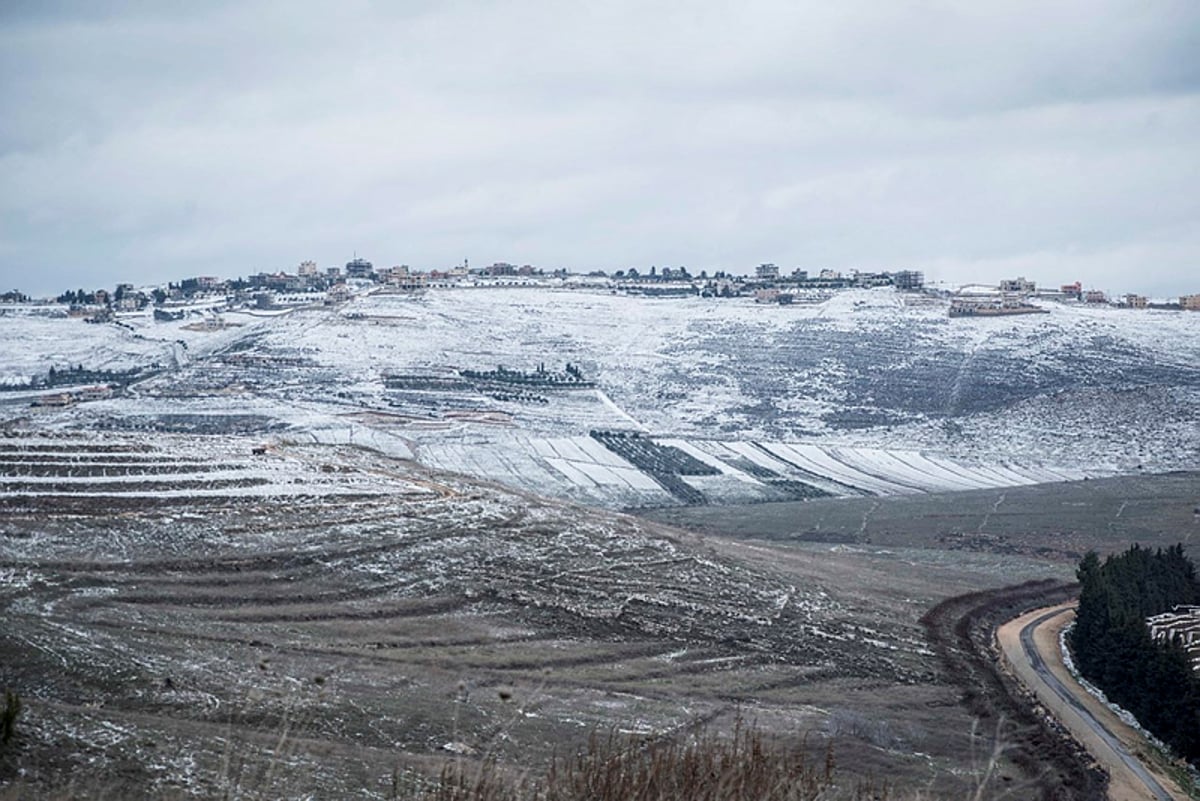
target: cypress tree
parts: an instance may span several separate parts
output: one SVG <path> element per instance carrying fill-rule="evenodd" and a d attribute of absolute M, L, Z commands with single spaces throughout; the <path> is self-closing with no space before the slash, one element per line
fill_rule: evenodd
<path fill-rule="evenodd" d="M 1110 699 L 1132 712 L 1144 726 L 1190 761 L 1200 764 L 1200 681 L 1181 642 L 1154 642 L 1145 618 L 1168 611 L 1179 605 L 1200 604 L 1200 586 L 1195 569 L 1179 544 L 1152 552 L 1135 544 L 1127 552 L 1109 557 L 1102 563 L 1093 551 L 1084 556 L 1076 572 L 1081 586 L 1076 624 L 1068 641 L 1081 674 L 1103 689 Z"/>

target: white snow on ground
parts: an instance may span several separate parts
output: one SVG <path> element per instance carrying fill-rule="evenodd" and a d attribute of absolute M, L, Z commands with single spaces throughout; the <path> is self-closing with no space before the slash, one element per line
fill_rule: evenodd
<path fill-rule="evenodd" d="M 136 489 L 116 492 L 83 491 L 73 490 L 69 493 L 71 497 L 88 498 L 190 498 L 195 497 L 216 498 L 285 497 L 320 497 L 357 496 L 362 494 L 362 490 L 337 486 L 326 487 L 275 485 L 265 486 L 243 486 L 213 489 L 204 487 L 183 489 L 140 490 Z M 23 491 L 0 493 L 32 498 L 47 497 L 61 497 L 63 492 L 37 491 Z"/>
<path fill-rule="evenodd" d="M 973 475 L 979 476 L 981 480 L 990 482 L 990 486 L 1011 486 L 1038 483 L 1038 481 L 1026 473 L 1020 472 L 1008 466 L 997 464 L 961 464 L 953 465 L 945 462 L 936 455 L 921 453 L 921 458 L 928 462 L 940 465 L 949 469 L 969 469 Z"/>
<path fill-rule="evenodd" d="M 645 430 L 645 427 L 633 417 L 619 407 L 601 390 L 596 390 L 597 398 L 616 414 L 625 420 L 628 424 L 636 429 Z"/>
<path fill-rule="evenodd" d="M 940 480 L 919 471 L 893 458 L 886 452 L 876 449 L 859 449 L 840 448 L 830 451 L 832 455 L 844 464 L 858 469 L 864 473 L 923 491 L 935 491 L 943 489 L 959 490 L 976 488 L 962 482 L 947 480 Z"/>
<path fill-rule="evenodd" d="M 335 469 L 322 460 L 337 452 L 325 451 L 312 455 L 304 446 L 270 447 L 262 454 L 251 453 L 259 441 L 243 438 L 122 433 L 119 439 L 104 435 L 69 436 L 57 438 L 19 436 L 0 438 L 0 456 L 6 465 L 0 473 L 0 496 L 40 497 L 49 496 L 146 498 L 199 496 L 214 497 L 366 495 L 427 495 L 431 490 L 396 475 L 382 475 L 353 469 Z"/>
<path fill-rule="evenodd" d="M 730 476 L 687 476 L 683 481 L 701 492 L 710 503 L 721 504 L 752 503 L 766 501 L 779 500 L 780 496 L 763 483 L 756 480 L 744 481 L 729 481 Z"/>
<path fill-rule="evenodd" d="M 745 442 L 731 442 L 725 445 L 732 453 L 771 471 L 784 475 L 788 474 L 788 468 L 786 464 L 771 457 L 760 449 L 755 447 L 753 443 Z"/>
<path fill-rule="evenodd" d="M 719 471 L 718 476 L 682 477 L 715 502 L 780 498 L 777 482 L 803 482 L 833 493 L 887 494 L 998 487 L 1124 472 L 1195 468 L 1200 458 L 1200 315 L 1047 304 L 1048 315 L 970 320 L 947 320 L 944 301 L 881 290 L 849 290 L 790 307 L 755 304 L 751 300 L 653 299 L 584 291 L 514 288 L 430 291 L 420 295 L 360 295 L 340 308 L 305 308 L 276 312 L 220 311 L 215 298 L 191 304 L 182 320 L 159 324 L 149 314 L 123 315 L 119 324 L 87 324 L 51 307 L 0 307 L 0 385 L 21 385 L 56 368 L 161 371 L 104 400 L 62 409 L 30 408 L 38 389 L 0 393 L 0 419 L 51 430 L 82 429 L 236 431 L 263 440 L 363 447 L 581 502 L 618 506 L 674 502 L 658 480 L 587 435 L 594 430 L 640 431 L 658 445 L 676 448 Z M 528 389 L 527 398 L 464 381 L 460 370 L 561 371 L 567 362 L 577 366 L 597 387 Z M 216 307 L 227 327 L 206 332 L 188 327 L 212 316 Z M 410 388 L 388 376 L 418 377 Z M 421 376 L 445 382 L 424 386 Z"/>
<path fill-rule="evenodd" d="M 918 469 L 934 475 L 943 475 L 956 476 L 980 488 L 1010 486 L 1034 482 L 1025 476 L 999 468 L 963 463 L 956 463 L 941 459 L 937 456 L 918 452 L 895 452 L 896 457 Z"/>
<path fill-rule="evenodd" d="M 174 343 L 155 340 L 139 340 L 131 332 L 113 325 L 89 324 L 78 318 L 71 319 L 28 316 L 2 315 L 0 321 L 0 384 L 23 385 L 35 376 L 44 374 L 51 367 L 58 369 L 68 368 L 83 364 L 93 369 L 122 370 L 157 361 L 167 363 L 174 359 L 179 348 Z"/>
<path fill-rule="evenodd" d="M 368 448 L 385 454 L 394 458 L 407 459 L 413 458 L 413 454 L 407 443 L 400 437 L 392 433 L 369 426 L 350 423 L 341 423 L 337 420 L 322 424 L 313 425 L 304 429 L 302 434 L 295 435 L 297 439 L 306 440 L 316 444 L 337 444 Z"/>
<path fill-rule="evenodd" d="M 526 442 L 536 455 L 577 484 L 584 486 L 609 486 L 657 493 L 660 489 L 654 481 L 618 455 L 606 449 L 601 443 L 590 437 L 531 439 Z"/>
<path fill-rule="evenodd" d="M 909 485 L 888 481 L 880 477 L 865 473 L 844 463 L 827 451 L 817 446 L 796 443 L 769 444 L 768 449 L 777 449 L 787 459 L 801 468 L 844 484 L 878 495 L 908 494 L 918 491 Z"/>
<path fill-rule="evenodd" d="M 743 471 L 731 466 L 715 456 L 707 452 L 698 444 L 694 444 L 685 440 L 676 438 L 660 438 L 655 441 L 663 445 L 677 448 L 703 463 L 718 470 L 724 475 L 730 476 L 744 483 L 753 484 L 761 484 L 758 480 Z M 702 443 L 710 447 L 724 447 L 724 443 Z"/>
<path fill-rule="evenodd" d="M 773 471 L 778 479 L 804 482 L 833 495 L 875 494 L 886 495 L 993 488 L 1035 483 L 1044 476 L 1052 480 L 1063 480 L 1059 473 L 1003 468 L 996 474 L 982 472 L 970 464 L 916 453 L 808 445 L 803 443 L 733 442 L 663 438 L 653 440 L 661 445 L 675 447 L 719 471 L 715 476 L 685 476 L 681 479 L 716 502 L 747 502 L 783 499 L 770 490 L 770 483 L 745 472 L 729 461 L 745 460 Z M 529 490 L 554 493 L 556 484 L 559 493 L 610 505 L 660 504 L 672 501 L 652 478 L 590 438 L 524 439 L 517 437 L 500 445 L 480 443 L 443 447 L 425 446 L 420 459 L 442 469 L 500 478 Z M 545 481 L 546 468 L 557 476 L 552 482 Z M 644 498 L 625 490 L 649 494 Z M 780 459 L 772 459 L 768 453 L 777 453 Z"/>
<path fill-rule="evenodd" d="M 570 481 L 574 484 L 581 487 L 587 488 L 598 486 L 597 482 L 590 478 L 586 472 L 574 466 L 570 461 L 558 458 L 548 458 L 547 463 L 563 474 Z"/>

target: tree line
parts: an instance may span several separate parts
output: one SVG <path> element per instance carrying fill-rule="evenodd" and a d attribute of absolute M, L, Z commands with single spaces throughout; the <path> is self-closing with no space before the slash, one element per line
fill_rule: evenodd
<path fill-rule="evenodd" d="M 1067 640 L 1081 674 L 1104 691 L 1110 700 L 1133 713 L 1145 728 L 1193 764 L 1200 764 L 1200 679 L 1180 641 L 1155 642 L 1145 618 L 1173 610 L 1174 606 L 1200 604 L 1200 586 L 1193 563 L 1184 555 L 1182 545 L 1152 551 L 1135 545 L 1127 551 L 1101 560 L 1093 551 L 1084 556 L 1077 571 L 1081 587 L 1076 623 Z"/>

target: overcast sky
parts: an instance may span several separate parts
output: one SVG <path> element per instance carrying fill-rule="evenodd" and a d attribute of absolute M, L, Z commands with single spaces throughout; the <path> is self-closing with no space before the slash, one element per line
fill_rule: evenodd
<path fill-rule="evenodd" d="M 660 266 L 744 272 L 767 260 L 791 268 L 923 269 L 932 280 L 989 282 L 1020 274 L 1054 286 L 1074 279 L 1102 289 L 1166 295 L 1200 291 L 1200 1 L 801 2 L 797 0 L 532 2 L 79 2 L 4 0 L 0 5 L 0 286 L 41 294 L 72 288 L 294 269 L 302 259 L 341 265 L 356 252 L 382 266 L 404 263 L 420 268 L 505 261 L 581 270 Z"/>

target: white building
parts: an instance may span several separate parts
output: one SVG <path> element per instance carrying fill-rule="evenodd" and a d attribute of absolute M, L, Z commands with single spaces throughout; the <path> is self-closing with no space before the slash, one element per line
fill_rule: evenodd
<path fill-rule="evenodd" d="M 406 266 L 393 268 L 386 278 L 386 282 L 388 286 L 396 289 L 410 291 L 428 288 L 428 276 L 420 273 L 410 273 Z"/>
<path fill-rule="evenodd" d="M 1036 291 L 1036 283 L 1028 280 L 1023 277 L 1019 277 L 1014 279 L 1005 279 L 1000 282 L 999 287 L 1000 291 L 1006 293 L 1012 293 L 1025 295 L 1032 294 Z"/>
<path fill-rule="evenodd" d="M 106 399 L 112 397 L 113 393 L 111 386 L 107 385 L 96 385 L 94 386 L 84 387 L 76 392 L 77 399 L 81 401 L 90 401 Z"/>
<path fill-rule="evenodd" d="M 346 283 L 336 283 L 327 290 L 325 304 L 334 304 L 344 302 L 348 300 L 352 297 L 352 292 Z"/>
<path fill-rule="evenodd" d="M 1147 618 L 1146 623 L 1154 640 L 1160 642 L 1179 641 L 1188 653 L 1194 669 L 1200 671 L 1200 606 L 1183 606 L 1174 606 L 1172 611 Z"/>

